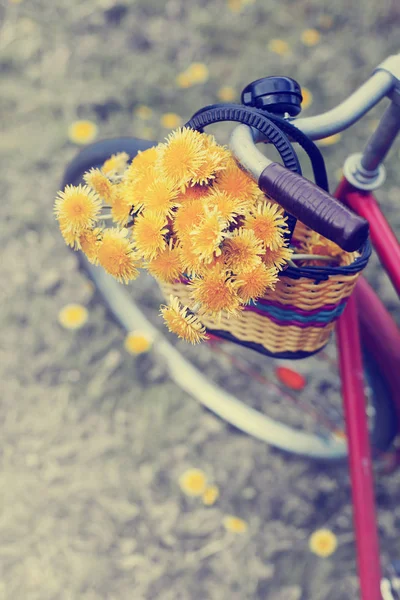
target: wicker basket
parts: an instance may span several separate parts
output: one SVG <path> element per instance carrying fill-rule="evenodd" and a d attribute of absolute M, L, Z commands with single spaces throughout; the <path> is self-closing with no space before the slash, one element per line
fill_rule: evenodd
<path fill-rule="evenodd" d="M 371 250 L 369 241 L 360 251 L 348 254 L 340 267 L 289 267 L 280 277 L 275 289 L 269 291 L 255 303 L 248 306 L 235 317 L 223 315 L 219 321 L 202 316 L 201 319 L 209 331 L 253 348 L 266 354 L 279 358 L 303 358 L 321 350 L 328 342 L 336 321 L 343 311 L 360 273 L 367 263 Z M 192 306 L 188 284 L 180 281 L 172 284 L 162 284 L 161 288 L 166 298 L 172 295 L 178 297 L 185 306 Z M 304 241 L 312 231 L 298 221 L 293 236 L 293 243 Z"/>

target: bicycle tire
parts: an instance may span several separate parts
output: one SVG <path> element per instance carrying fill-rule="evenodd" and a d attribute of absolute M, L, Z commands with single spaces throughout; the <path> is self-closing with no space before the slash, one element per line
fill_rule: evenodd
<path fill-rule="evenodd" d="M 170 376 L 179 387 L 206 407 L 234 427 L 283 451 L 306 457 L 331 461 L 344 459 L 347 455 L 347 448 L 344 440 L 333 438 L 324 438 L 297 430 L 277 421 L 254 409 L 209 380 L 180 353 L 158 329 L 154 327 L 128 294 L 125 288 L 100 268 L 91 264 L 82 253 L 78 253 L 80 267 L 93 282 L 109 312 L 117 323 L 128 332 L 137 329 L 149 334 L 154 340 L 154 352 L 167 365 Z M 372 393 L 372 402 L 375 414 L 370 435 L 373 448 L 381 452 L 387 450 L 396 434 L 395 408 L 385 378 L 369 353 L 363 349 L 366 360 L 366 374 Z M 154 143 L 134 138 L 119 138 L 95 143 L 82 150 L 67 167 L 63 179 L 63 186 L 68 184 L 75 185 L 81 183 L 84 172 L 93 167 L 100 167 L 109 156 L 116 152 L 127 152 L 132 159 L 138 151 L 149 149 Z"/>

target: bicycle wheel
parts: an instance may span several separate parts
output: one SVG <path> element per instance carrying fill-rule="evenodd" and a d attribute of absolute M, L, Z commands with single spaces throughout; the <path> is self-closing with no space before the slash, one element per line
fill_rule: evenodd
<path fill-rule="evenodd" d="M 120 284 L 98 267 L 92 265 L 79 253 L 80 265 L 92 280 L 113 317 L 127 332 L 139 330 L 147 334 L 154 340 L 152 350 L 166 365 L 171 377 L 179 387 L 220 417 L 238 429 L 287 452 L 319 459 L 343 459 L 347 454 L 341 407 L 340 380 L 334 368 L 336 362 L 334 344 L 329 344 L 324 351 L 305 360 L 293 362 L 271 359 L 240 346 L 214 339 L 209 343 L 194 348 L 170 335 L 164 329 L 158 314 L 159 305 L 163 298 L 155 281 L 145 273 L 146 285 L 126 287 Z M 368 413 L 372 446 L 378 452 L 386 451 L 396 434 L 395 411 L 386 382 L 369 352 L 364 351 Z M 132 157 L 139 151 L 152 146 L 151 142 L 129 138 L 106 140 L 85 148 L 69 165 L 62 184 L 79 184 L 86 169 L 100 166 L 112 153 L 125 151 Z"/>

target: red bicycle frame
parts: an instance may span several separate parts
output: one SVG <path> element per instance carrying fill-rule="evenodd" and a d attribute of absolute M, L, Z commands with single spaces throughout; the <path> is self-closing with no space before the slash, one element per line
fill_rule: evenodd
<path fill-rule="evenodd" d="M 365 401 L 360 337 L 368 347 L 385 374 L 395 402 L 400 424 L 400 332 L 393 319 L 366 280 L 360 277 L 355 293 L 350 299 L 337 327 L 337 340 L 348 446 L 353 505 L 353 513 L 361 596 L 361 600 L 379 600 L 381 596 L 381 574 L 379 544 L 373 484 L 372 466 Z M 368 192 L 361 192 L 343 179 L 336 192 L 335 196 L 369 221 L 372 243 L 396 290 L 400 295 L 400 245 L 382 213 L 374 196 Z"/>

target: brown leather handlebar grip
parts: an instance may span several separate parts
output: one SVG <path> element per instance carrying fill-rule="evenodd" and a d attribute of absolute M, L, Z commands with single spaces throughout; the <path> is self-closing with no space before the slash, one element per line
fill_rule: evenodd
<path fill-rule="evenodd" d="M 294 216 L 306 225 L 337 244 L 343 249 L 350 252 L 358 250 L 367 239 L 369 231 L 368 222 L 354 213 L 350 209 L 308 180 L 276 163 L 272 163 L 261 173 L 258 184 L 261 190 L 281 205 L 286 211 Z"/>

